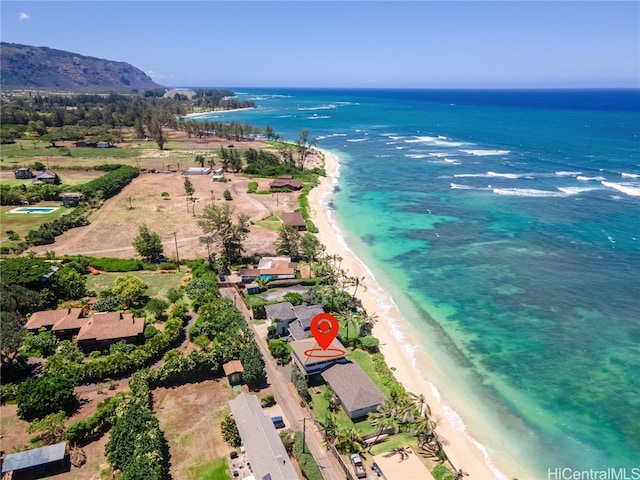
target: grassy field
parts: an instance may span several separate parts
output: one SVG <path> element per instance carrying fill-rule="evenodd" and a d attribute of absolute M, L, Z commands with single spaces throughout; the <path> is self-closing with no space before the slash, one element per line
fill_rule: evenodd
<path fill-rule="evenodd" d="M 172 287 L 178 288 L 180 285 L 185 272 L 166 273 L 162 273 L 151 271 L 136 271 L 131 273 L 145 282 L 148 287 L 144 295 L 151 297 L 159 297 L 165 299 L 167 291 Z M 107 272 L 97 275 L 89 275 L 87 278 L 87 289 L 99 292 L 112 288 L 117 277 L 124 273 Z"/>
<path fill-rule="evenodd" d="M 227 461 L 224 457 L 215 461 L 206 464 L 195 466 L 190 466 L 188 470 L 190 475 L 196 480 L 232 480 L 231 473 Z"/>
<path fill-rule="evenodd" d="M 56 210 L 47 214 L 29 213 L 31 214 L 17 213 L 8 213 L 11 210 L 19 206 L 4 206 L 0 207 L 0 223 L 1 227 L 0 242 L 3 245 L 9 245 L 9 240 L 6 233 L 9 230 L 13 230 L 23 239 L 30 230 L 37 229 L 41 224 L 46 223 L 72 212 L 75 208 L 61 207 L 61 202 L 39 202 L 36 207 L 60 207 Z"/>
<path fill-rule="evenodd" d="M 278 215 L 272 215 L 260 221 L 253 223 L 256 225 L 266 228 L 270 230 L 279 231 L 283 225 L 282 220 Z"/>

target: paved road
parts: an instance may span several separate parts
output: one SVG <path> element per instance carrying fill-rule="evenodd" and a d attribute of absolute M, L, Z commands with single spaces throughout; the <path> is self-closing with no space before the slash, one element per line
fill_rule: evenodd
<path fill-rule="evenodd" d="M 247 322 L 254 332 L 259 347 L 265 361 L 265 368 L 267 375 L 267 380 L 273 388 L 275 398 L 283 410 L 285 417 L 294 424 L 289 426 L 297 431 L 302 431 L 304 426 L 306 430 L 305 440 L 306 444 L 319 466 L 325 480 L 343 480 L 345 476 L 334 457 L 324 447 L 321 436 L 312 420 L 304 408 L 299 406 L 299 397 L 293 385 L 288 379 L 284 379 L 278 370 L 274 360 L 269 353 L 265 338 L 261 337 L 257 332 L 251 320 L 251 312 L 237 296 L 234 288 L 220 288 L 221 295 L 233 300 L 237 307 L 244 315 Z"/>

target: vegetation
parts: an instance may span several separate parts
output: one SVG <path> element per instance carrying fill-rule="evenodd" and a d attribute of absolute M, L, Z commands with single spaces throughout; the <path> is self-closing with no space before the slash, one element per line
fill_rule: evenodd
<path fill-rule="evenodd" d="M 304 475 L 307 480 L 321 480 L 324 478 L 315 460 L 304 444 L 304 440 L 301 432 L 295 432 L 293 450 L 293 454 L 297 461 Z"/>
<path fill-rule="evenodd" d="M 139 255 L 141 255 L 145 260 L 149 262 L 163 258 L 163 246 L 160 237 L 157 233 L 149 231 L 149 230 L 146 224 L 139 225 L 138 235 L 134 238 L 133 245 Z"/>
<path fill-rule="evenodd" d="M 75 406 L 76 400 L 74 392 L 75 382 L 68 377 L 61 375 L 45 375 L 39 378 L 29 378 L 19 385 L 16 396 L 18 407 L 17 413 L 20 418 L 26 420 L 32 420 L 41 419 L 52 413 L 60 411 L 69 411 Z"/>
<path fill-rule="evenodd" d="M 227 414 L 222 421 L 220 426 L 222 437 L 230 446 L 235 447 L 239 447 L 241 444 L 241 438 L 235 421 L 231 415 Z"/>

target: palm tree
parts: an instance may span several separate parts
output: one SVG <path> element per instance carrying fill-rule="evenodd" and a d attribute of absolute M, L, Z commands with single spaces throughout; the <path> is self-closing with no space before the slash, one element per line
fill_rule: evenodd
<path fill-rule="evenodd" d="M 363 336 L 370 335 L 372 331 L 374 326 L 379 319 L 377 314 L 368 314 L 367 309 L 362 308 L 359 313 L 361 319 L 360 330 L 360 335 Z"/>
<path fill-rule="evenodd" d="M 337 432 L 336 450 L 341 453 L 345 454 L 360 453 L 364 451 L 366 447 L 366 444 L 358 433 L 354 428 L 347 430 L 343 429 Z"/>
<path fill-rule="evenodd" d="M 409 395 L 418 406 L 420 416 L 421 415 L 423 414 L 422 410 L 425 404 L 425 397 L 422 393 L 417 395 L 413 393 L 409 392 Z M 430 410 L 428 405 L 427 404 L 427 408 L 429 411 L 429 416 L 430 414 Z"/>
<path fill-rule="evenodd" d="M 330 412 L 321 420 L 317 421 L 322 428 L 324 434 L 325 444 L 327 448 L 334 442 L 338 435 L 338 425 L 334 414 Z"/>
<path fill-rule="evenodd" d="M 194 162 L 200 164 L 201 167 L 204 168 L 205 158 L 203 155 L 196 155 Z"/>
<path fill-rule="evenodd" d="M 368 414 L 369 421 L 373 422 L 377 422 L 378 430 L 376 437 L 370 444 L 368 451 L 370 452 L 371 448 L 375 445 L 385 429 L 397 426 L 398 410 L 398 404 L 391 399 L 387 399 L 383 404 L 379 405 L 376 412 Z"/>

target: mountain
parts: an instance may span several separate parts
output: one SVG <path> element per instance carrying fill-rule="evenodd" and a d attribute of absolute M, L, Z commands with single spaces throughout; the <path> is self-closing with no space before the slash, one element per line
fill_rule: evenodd
<path fill-rule="evenodd" d="M 127 63 L 95 58 L 46 47 L 39 47 L 0 42 L 0 85 L 2 89 L 36 89 L 95 92 L 100 91 L 126 91 L 162 88 L 141 70 Z"/>

